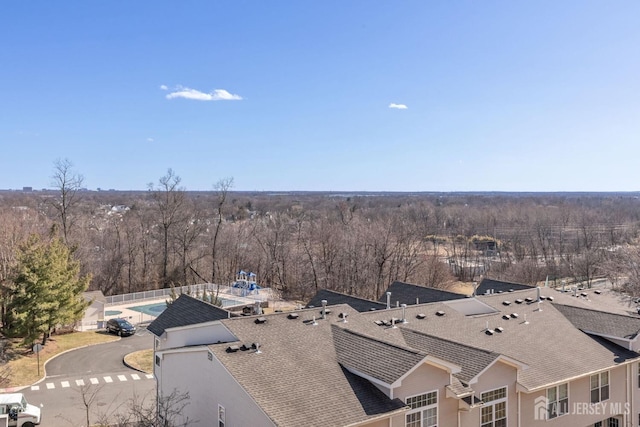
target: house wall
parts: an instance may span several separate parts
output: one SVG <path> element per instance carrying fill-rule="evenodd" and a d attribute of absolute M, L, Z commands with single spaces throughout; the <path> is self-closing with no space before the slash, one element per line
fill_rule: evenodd
<path fill-rule="evenodd" d="M 401 386 L 394 390 L 394 398 L 397 398 L 405 402 L 407 397 L 413 396 L 437 390 L 438 392 L 438 409 L 439 425 L 448 425 L 450 419 L 455 420 L 457 416 L 458 400 L 456 399 L 447 397 L 445 388 L 450 382 L 450 374 L 442 368 L 426 363 L 424 363 L 403 380 Z M 402 418 L 403 423 L 394 425 L 404 425 L 404 415 Z M 450 418 L 452 414 L 455 418 Z"/>
<path fill-rule="evenodd" d="M 185 391 L 189 391 L 190 401 L 184 412 L 195 425 L 217 425 L 218 405 L 225 407 L 226 426 L 274 426 L 270 419 L 266 416 L 249 396 L 228 373 L 205 345 L 189 351 L 171 350 L 162 352 L 161 373 L 158 382 L 159 391 L 166 395 L 175 389 Z"/>
<path fill-rule="evenodd" d="M 194 325 L 187 328 L 166 329 L 164 336 L 161 338 L 157 348 L 159 350 L 189 346 L 213 344 L 220 342 L 228 342 L 235 341 L 236 337 L 225 327 L 220 323 L 208 323 L 204 324 Z"/>
<path fill-rule="evenodd" d="M 590 405 L 590 376 L 579 378 L 569 383 L 569 414 L 548 420 L 536 420 L 536 399 L 546 398 L 546 390 L 534 393 L 521 393 L 521 408 L 522 426 L 569 427 L 582 427 L 590 425 L 616 415 L 623 415 L 625 411 L 631 411 L 632 405 L 624 405 L 632 399 L 627 400 L 627 366 L 619 366 L 609 371 L 609 389 L 610 395 L 609 399 L 598 404 Z M 637 410 L 639 406 L 635 405 L 635 414 L 629 413 L 629 420 L 637 423 L 638 417 Z M 637 377 L 634 392 L 637 401 Z"/>
<path fill-rule="evenodd" d="M 517 374 L 517 369 L 505 363 L 498 361 L 488 368 L 478 379 L 477 383 L 471 384 L 471 386 L 476 392 L 475 396 L 479 399 L 482 393 L 504 387 L 507 387 L 507 422 L 509 426 L 517 426 L 518 411 L 516 386 Z M 462 410 L 460 414 L 460 423 L 461 427 L 476 427 L 480 425 L 481 408 L 474 408 L 470 410 Z M 450 413 L 451 419 L 455 419 L 456 414 Z"/>

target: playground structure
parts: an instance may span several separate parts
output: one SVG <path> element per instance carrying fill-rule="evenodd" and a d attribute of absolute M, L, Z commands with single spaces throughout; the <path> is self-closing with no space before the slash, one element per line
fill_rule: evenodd
<path fill-rule="evenodd" d="M 257 277 L 255 273 L 251 272 L 246 272 L 241 270 L 237 273 L 235 281 L 231 288 L 233 294 L 241 296 L 245 296 L 253 294 L 258 295 L 261 288 L 257 283 Z"/>

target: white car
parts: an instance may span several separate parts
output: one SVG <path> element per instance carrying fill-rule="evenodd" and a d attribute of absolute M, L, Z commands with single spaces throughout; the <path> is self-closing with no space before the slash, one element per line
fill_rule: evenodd
<path fill-rule="evenodd" d="M 0 394 L 0 419 L 8 419 L 7 427 L 32 427 L 41 423 L 41 409 L 36 406 L 29 404 L 22 393 L 11 393 L 7 394 Z"/>

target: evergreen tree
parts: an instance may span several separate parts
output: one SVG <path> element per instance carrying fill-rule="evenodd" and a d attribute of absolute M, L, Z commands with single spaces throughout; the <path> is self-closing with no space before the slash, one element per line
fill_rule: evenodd
<path fill-rule="evenodd" d="M 81 319 L 88 304 L 81 295 L 87 288 L 90 280 L 89 276 L 80 277 L 80 264 L 73 257 L 72 251 L 58 237 L 46 242 L 39 236 L 33 234 L 19 250 L 17 270 L 14 279 L 15 293 L 9 305 L 11 322 L 7 326 L 11 335 L 22 337 L 24 345 L 31 345 L 41 336 L 43 346 L 54 329 L 57 325 L 67 325 Z"/>

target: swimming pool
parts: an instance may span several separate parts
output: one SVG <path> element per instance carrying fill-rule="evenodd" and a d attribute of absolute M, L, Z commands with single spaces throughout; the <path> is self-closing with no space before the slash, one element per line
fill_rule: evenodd
<path fill-rule="evenodd" d="M 158 317 L 167 307 L 166 301 L 160 303 L 156 303 L 144 305 L 128 307 L 128 309 L 139 312 L 149 315 Z M 219 298 L 222 302 L 222 307 L 227 307 L 246 304 L 241 301 L 236 300 L 232 299 L 223 298 Z"/>

